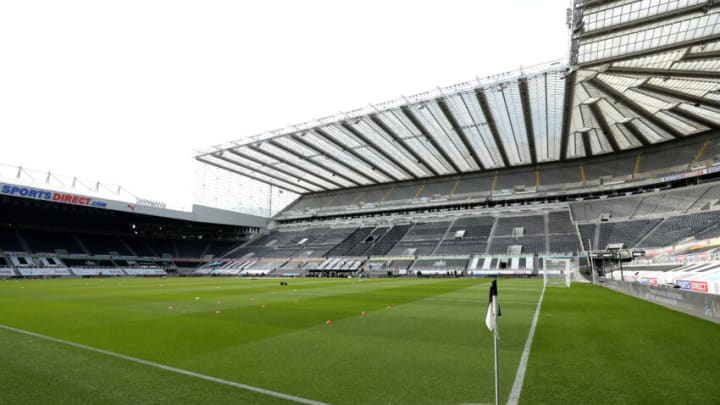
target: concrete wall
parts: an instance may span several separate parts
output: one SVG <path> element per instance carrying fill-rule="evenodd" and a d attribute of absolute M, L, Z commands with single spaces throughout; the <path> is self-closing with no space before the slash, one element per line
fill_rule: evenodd
<path fill-rule="evenodd" d="M 626 282 L 611 280 L 607 280 L 599 284 L 612 290 L 632 296 L 678 311 L 682 312 L 720 324 L 720 295 L 709 294 L 664 287 L 657 287 L 636 283 Z"/>

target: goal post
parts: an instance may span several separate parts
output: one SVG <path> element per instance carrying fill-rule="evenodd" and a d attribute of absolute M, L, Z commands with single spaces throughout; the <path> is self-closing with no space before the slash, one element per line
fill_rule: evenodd
<path fill-rule="evenodd" d="M 572 259 L 564 258 L 543 258 L 543 269 L 542 267 L 543 275 L 544 285 L 550 287 L 570 287 L 572 283 L 573 273 Z"/>

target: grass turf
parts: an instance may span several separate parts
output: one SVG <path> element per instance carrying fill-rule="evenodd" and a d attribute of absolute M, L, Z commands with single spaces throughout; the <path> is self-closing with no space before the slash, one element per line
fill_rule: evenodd
<path fill-rule="evenodd" d="M 456 404 L 493 402 L 492 336 L 483 323 L 487 302 L 488 280 L 325 280 L 309 279 L 289 280 L 289 286 L 279 286 L 278 280 L 264 279 L 203 278 L 199 279 L 101 279 L 10 281 L 0 282 L 0 324 L 23 329 L 212 376 L 328 403 Z M 596 287 L 575 285 L 571 289 L 551 288 L 547 289 L 520 403 L 636 403 L 693 397 L 695 403 L 712 402 L 717 398 L 715 367 L 702 368 L 701 358 L 712 365 L 717 358 L 711 344 L 720 338 L 720 327 Z M 5 388 L 0 392 L 0 403 L 286 403 L 279 399 L 213 383 L 0 329 L 0 380 Z M 507 400 L 542 286 L 539 280 L 500 280 L 502 398 Z M 688 397 L 662 395 L 678 382 L 689 383 L 699 375 L 708 383 Z"/>

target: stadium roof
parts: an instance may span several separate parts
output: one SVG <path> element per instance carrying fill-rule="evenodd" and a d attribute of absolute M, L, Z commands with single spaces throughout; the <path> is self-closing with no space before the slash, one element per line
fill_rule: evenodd
<path fill-rule="evenodd" d="M 251 137 L 215 147 L 196 156 L 199 161 L 301 194 L 337 189 L 559 161 L 617 152 L 706 132 L 720 127 L 720 2 L 713 0 L 578 0 L 569 15 L 572 37 L 569 62 L 559 61 L 446 87 Z"/>

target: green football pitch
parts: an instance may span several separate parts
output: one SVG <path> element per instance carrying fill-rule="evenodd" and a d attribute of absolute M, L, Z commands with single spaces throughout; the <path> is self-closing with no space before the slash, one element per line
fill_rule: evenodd
<path fill-rule="evenodd" d="M 485 328 L 489 279 L 290 279 L 285 287 L 276 279 L 201 278 L 123 279 L 18 280 L 0 281 L 0 404 L 45 403 L 149 404 L 290 403 L 306 400 L 335 404 L 485 404 L 494 402 L 492 333 Z M 597 404 L 717 403 L 720 396 L 720 326 L 591 285 L 573 284 L 571 288 L 548 287 L 545 291 L 526 369 L 519 366 L 543 288 L 541 280 L 499 279 L 502 402 L 507 403 L 520 368 L 525 378 L 517 386 L 520 404 Z"/>

